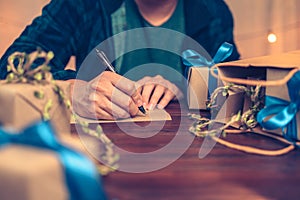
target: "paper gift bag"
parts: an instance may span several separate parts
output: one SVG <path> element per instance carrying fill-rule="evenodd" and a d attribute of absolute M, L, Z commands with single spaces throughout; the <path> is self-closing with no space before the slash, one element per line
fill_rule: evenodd
<path fill-rule="evenodd" d="M 28 127 L 20 133 L 11 133 L 0 128 L 0 194 L 1 200 L 33 200 L 48 199 L 65 200 L 70 199 L 79 200 L 83 199 L 90 200 L 101 200 L 106 199 L 103 189 L 101 185 L 101 180 L 96 168 L 92 162 L 79 150 L 78 143 L 74 144 L 75 148 L 68 140 L 68 146 L 57 140 L 55 134 L 48 122 L 39 122 Z"/>
<path fill-rule="evenodd" d="M 210 98 L 210 94 L 217 88 L 218 83 L 218 79 L 210 75 L 210 68 L 215 64 L 223 61 L 230 56 L 233 50 L 233 46 L 230 44 L 225 42 L 221 46 L 217 52 L 213 59 L 210 60 L 207 55 L 202 55 L 195 51 L 190 49 L 186 50 L 182 53 L 183 62 L 186 67 L 185 76 L 188 82 L 187 95 L 187 100 L 189 109 L 198 109 L 207 110 L 207 102 Z"/>
<path fill-rule="evenodd" d="M 15 129 L 20 130 L 27 126 L 27 125 L 39 120 L 43 119 L 43 115 L 45 112 L 49 112 L 49 116 L 54 127 L 58 133 L 70 133 L 70 111 L 60 100 L 57 94 L 55 93 L 51 84 L 35 84 L 37 85 L 26 83 L 5 83 L 1 82 L 0 85 L 0 125 L 7 127 L 11 127 Z M 69 83 L 62 81 L 55 81 L 62 89 L 67 98 L 69 98 Z M 43 97 L 37 97 L 37 92 L 42 92 Z"/>
<path fill-rule="evenodd" d="M 277 98 L 287 100 L 285 101 L 290 101 L 289 92 L 294 89 L 288 87 L 288 83 L 295 74 L 299 71 L 300 67 L 300 51 L 292 52 L 275 55 L 265 56 L 247 59 L 238 61 L 219 64 L 215 65 L 219 70 L 219 77 L 225 84 L 232 83 L 244 85 L 250 85 L 254 86 L 259 85 L 266 87 L 265 92 L 266 102 L 268 96 L 273 96 Z M 295 135 L 295 133 L 293 133 L 292 139 L 299 139 L 299 135 Z M 278 133 L 282 135 L 284 132 L 276 130 L 278 131 L 272 131 Z M 297 120 L 299 114 L 297 114 L 293 117 Z"/>

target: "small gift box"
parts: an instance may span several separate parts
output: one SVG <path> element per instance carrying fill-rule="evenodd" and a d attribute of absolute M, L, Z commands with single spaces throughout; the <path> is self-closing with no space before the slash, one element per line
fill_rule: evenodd
<path fill-rule="evenodd" d="M 300 141 L 300 86 L 300 71 L 298 71 L 288 80 L 286 84 L 281 85 L 277 86 L 270 86 L 266 87 L 265 108 L 261 110 L 258 114 L 257 119 L 263 129 L 270 132 L 279 134 L 283 136 L 290 141 Z M 276 81 L 284 79 L 289 73 L 289 70 L 279 69 L 271 69 L 267 69 L 267 81 Z"/>
<path fill-rule="evenodd" d="M 199 54 L 199 53 L 189 49 L 182 52 L 183 62 L 186 67 L 185 76 L 188 82 L 187 96 L 187 100 L 189 109 L 198 109 L 207 110 L 207 102 L 210 98 L 210 94 L 217 88 L 218 83 L 218 79 L 210 75 L 210 68 L 216 63 L 222 62 L 231 55 L 233 49 L 232 45 L 228 43 L 224 43 L 219 49 L 214 57 L 211 61 L 203 55 Z"/>
<path fill-rule="evenodd" d="M 54 131 L 48 122 L 39 122 L 28 127 L 19 133 L 11 133 L 0 128 L 0 192 L 1 200 L 38 200 L 42 199 L 57 200 L 77 199 L 96 200 L 101 200 L 106 199 L 101 183 L 101 178 L 92 162 L 83 154 L 79 151 L 64 145 L 56 139 Z M 70 141 L 66 142 L 70 145 Z"/>
<path fill-rule="evenodd" d="M 215 105 L 212 105 L 211 114 L 211 119 L 215 120 L 222 123 L 225 123 L 231 120 L 232 117 L 244 109 L 244 104 L 245 92 L 240 90 L 232 89 L 231 88 L 226 95 L 219 94 L 215 99 Z M 235 124 L 236 127 L 240 126 L 238 125 L 240 124 Z M 216 106 L 217 108 L 213 107 Z"/>
<path fill-rule="evenodd" d="M 29 54 L 16 52 L 8 58 L 8 74 L 5 81 L 0 82 L 0 125 L 20 130 L 32 123 L 38 120 L 50 120 L 58 133 L 70 133 L 70 120 L 69 83 L 62 81 L 54 81 L 50 72 L 50 67 L 47 65 L 54 55 L 50 52 L 46 53 L 39 50 Z M 35 63 L 36 60 L 40 61 L 44 59 L 44 63 Z"/>

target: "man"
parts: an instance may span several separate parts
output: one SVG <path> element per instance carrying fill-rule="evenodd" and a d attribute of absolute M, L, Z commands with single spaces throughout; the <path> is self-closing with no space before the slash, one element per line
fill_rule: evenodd
<path fill-rule="evenodd" d="M 223 42 L 228 42 L 234 45 L 234 50 L 232 54 L 227 60 L 234 60 L 240 57 L 234 44 L 233 33 L 233 20 L 230 11 L 223 0 L 115 0 L 53 0 L 44 8 L 41 16 L 35 19 L 31 25 L 27 27 L 21 35 L 6 52 L 1 59 L 0 68 L 0 79 L 6 78 L 6 61 L 9 55 L 15 51 L 30 52 L 39 47 L 46 51 L 53 51 L 55 56 L 51 63 L 51 71 L 56 79 L 68 80 L 73 83 L 80 68 L 88 54 L 98 45 L 112 36 L 119 34 L 127 30 L 131 30 L 141 27 L 158 27 L 175 30 L 192 38 L 197 41 L 212 57 Z M 175 76 L 168 75 L 164 69 L 153 68 L 154 73 L 144 74 L 137 80 L 128 80 L 133 78 L 126 74 L 135 67 L 148 63 L 159 62 L 169 66 L 182 75 L 184 70 L 179 57 L 166 52 L 149 49 L 131 52 L 115 60 L 114 64 L 119 74 L 107 71 L 90 78 L 76 81 L 73 97 L 73 103 L 77 113 L 83 116 L 105 119 L 124 118 L 135 115 L 139 112 L 138 107 L 143 105 L 150 110 L 156 107 L 163 108 L 175 97 L 180 98 L 183 90 L 181 80 Z M 72 54 L 76 57 L 77 71 L 63 70 Z M 128 48 L 134 42 L 125 37 L 123 47 Z M 121 48 L 114 43 L 109 49 L 115 53 Z M 183 45 L 184 41 L 175 42 L 180 50 Z M 135 81 L 141 85 L 138 89 Z"/>

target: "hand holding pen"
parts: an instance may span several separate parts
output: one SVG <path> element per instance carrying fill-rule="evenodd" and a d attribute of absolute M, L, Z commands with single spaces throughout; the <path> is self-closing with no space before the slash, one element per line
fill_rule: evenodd
<path fill-rule="evenodd" d="M 100 117 L 105 119 L 126 118 L 137 115 L 139 112 L 146 113 L 143 104 L 142 97 L 136 88 L 136 83 L 124 77 L 117 74 L 106 56 L 103 52 L 96 49 L 96 54 L 100 60 L 109 70 L 103 72 L 94 79 L 89 82 L 89 99 L 94 105 L 96 113 L 98 113 L 98 118 Z"/>
<path fill-rule="evenodd" d="M 101 51 L 97 49 L 95 49 L 97 55 L 105 66 L 111 71 L 115 73 L 116 73 L 115 69 L 114 68 L 109 61 L 109 60 L 103 51 Z M 146 114 L 146 112 L 143 106 L 144 105 L 138 105 L 138 109 L 144 114 Z M 137 95 L 139 98 L 139 94 L 135 88 L 133 96 L 134 98 Z"/>
<path fill-rule="evenodd" d="M 89 82 L 84 81 L 76 79 L 73 85 L 72 94 L 72 100 L 74 111 L 79 115 L 83 117 L 91 118 L 96 119 L 108 119 L 110 120 L 115 119 L 128 118 L 136 115 L 141 112 L 141 107 L 143 104 L 142 96 L 136 89 L 136 82 L 130 80 L 112 71 L 115 69 L 111 66 L 113 70 L 108 71 L 104 71 Z M 106 58 L 107 63 L 104 65 L 108 67 L 109 60 Z"/>

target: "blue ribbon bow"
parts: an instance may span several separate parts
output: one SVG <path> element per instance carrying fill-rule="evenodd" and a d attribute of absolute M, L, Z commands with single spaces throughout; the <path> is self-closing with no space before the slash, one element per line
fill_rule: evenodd
<path fill-rule="evenodd" d="M 212 60 L 208 60 L 207 58 L 193 50 L 189 49 L 184 51 L 182 54 L 183 60 L 183 64 L 186 66 L 184 74 L 187 79 L 188 76 L 188 72 L 191 66 L 200 67 L 211 67 L 217 63 L 223 62 L 224 61 L 232 54 L 233 50 L 233 45 L 226 42 L 224 42 L 219 48 L 217 52 Z M 209 92 L 213 92 L 216 89 L 217 85 L 217 79 L 209 74 L 208 84 Z M 217 74 L 217 69 L 216 72 Z"/>
<path fill-rule="evenodd" d="M 31 146 L 48 150 L 53 151 L 57 154 L 62 165 L 64 169 L 66 182 L 69 192 L 69 199 L 74 200 L 98 200 L 107 199 L 101 186 L 100 177 L 94 165 L 88 158 L 81 154 L 63 145 L 58 142 L 50 125 L 49 122 L 40 122 L 29 127 L 17 134 L 11 134 L 0 128 L 0 147 L 11 144 L 15 144 Z"/>
<path fill-rule="evenodd" d="M 283 136 L 287 139 L 291 141 L 300 140 L 297 137 L 297 122 L 296 115 L 300 108 L 300 86 L 299 88 L 300 80 L 300 72 L 299 70 L 287 83 L 290 100 L 290 102 L 279 98 L 270 96 L 266 96 L 265 104 L 266 104 L 265 108 L 260 111 L 257 116 L 257 120 L 264 129 L 270 130 L 274 130 L 280 128 L 282 129 Z"/>

